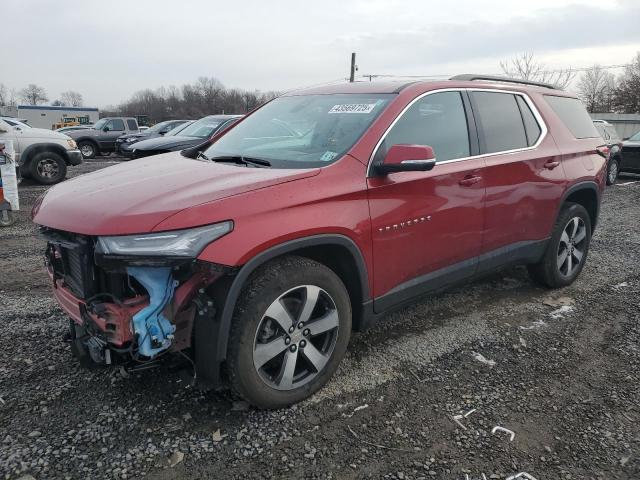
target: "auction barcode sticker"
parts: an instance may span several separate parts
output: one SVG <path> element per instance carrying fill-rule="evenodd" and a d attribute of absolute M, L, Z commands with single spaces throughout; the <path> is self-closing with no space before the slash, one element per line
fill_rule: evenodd
<path fill-rule="evenodd" d="M 375 108 L 376 104 L 375 103 L 371 104 L 347 104 L 335 105 L 330 109 L 328 113 L 360 113 L 367 114 L 371 112 Z"/>

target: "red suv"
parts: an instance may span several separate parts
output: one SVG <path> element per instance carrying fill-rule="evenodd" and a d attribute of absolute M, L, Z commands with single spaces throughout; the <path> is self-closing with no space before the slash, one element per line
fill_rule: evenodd
<path fill-rule="evenodd" d="M 94 172 L 53 187 L 34 206 L 33 219 L 48 242 L 46 257 L 55 297 L 71 318 L 71 348 L 82 363 L 144 365 L 174 351 L 192 359 L 198 381 L 218 384 L 222 372 L 235 391 L 258 407 L 277 408 L 302 400 L 320 388 L 332 376 L 345 353 L 352 329 L 363 329 L 374 320 L 420 296 L 512 264 L 527 264 L 533 279 L 553 289 L 571 284 L 584 267 L 605 181 L 605 164 L 599 135 L 580 101 L 568 93 L 544 85 L 468 75 L 437 82 L 391 83 L 356 83 L 298 91 L 281 96 L 249 114 L 203 151 L 170 153 Z"/>

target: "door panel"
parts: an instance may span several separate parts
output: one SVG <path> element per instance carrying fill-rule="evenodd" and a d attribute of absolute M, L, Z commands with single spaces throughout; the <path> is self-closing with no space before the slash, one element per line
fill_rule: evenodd
<path fill-rule="evenodd" d="M 484 159 L 470 159 L 456 162 L 437 164 L 431 172 L 394 173 L 386 177 L 368 179 L 370 211 L 372 220 L 374 263 L 374 296 L 379 297 L 405 282 L 464 260 L 473 259 L 479 254 L 483 224 L 484 183 L 482 179 Z M 473 176 L 481 179 L 466 186 L 459 183 Z M 474 259 L 466 273 L 472 274 L 475 263 Z"/>

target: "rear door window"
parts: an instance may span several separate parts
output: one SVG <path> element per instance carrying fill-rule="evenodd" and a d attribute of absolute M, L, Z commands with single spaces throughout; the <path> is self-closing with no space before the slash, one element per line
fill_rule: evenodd
<path fill-rule="evenodd" d="M 529 146 L 522 116 L 516 98 L 515 94 L 496 92 L 482 92 L 474 91 L 473 96 L 478 113 L 480 128 L 484 138 L 484 153 L 495 153 L 525 148 Z"/>
<path fill-rule="evenodd" d="M 466 115 L 462 98 L 460 92 L 443 92 L 427 95 L 413 104 L 398 120 L 389 132 L 378 150 L 374 161 L 382 161 L 389 147 L 398 144 L 423 145 L 432 147 L 438 161 L 462 158 L 470 156 L 470 149 L 469 134 Z"/>
<path fill-rule="evenodd" d="M 552 109 L 570 131 L 576 139 L 592 138 L 596 138 L 600 136 L 598 132 L 581 101 L 575 98 L 545 95 L 545 99 Z"/>
<path fill-rule="evenodd" d="M 541 128 L 529 106 L 522 96 L 516 94 L 516 100 L 520 110 L 525 128 L 525 134 L 526 132 L 528 146 L 533 146 L 538 140 L 542 132 Z"/>
<path fill-rule="evenodd" d="M 110 131 L 123 131 L 125 130 L 124 125 L 124 123 L 122 119 L 111 119 L 108 125 Z"/>

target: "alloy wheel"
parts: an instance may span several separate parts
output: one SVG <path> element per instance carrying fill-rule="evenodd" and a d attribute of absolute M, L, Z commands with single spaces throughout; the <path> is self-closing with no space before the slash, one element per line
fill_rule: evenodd
<path fill-rule="evenodd" d="M 291 390 L 301 387 L 312 380 L 321 372 L 332 356 L 338 336 L 339 317 L 336 305 L 332 297 L 322 288 L 311 285 L 302 285 L 293 288 L 280 295 L 267 309 L 258 326 L 254 340 L 253 359 L 254 366 L 261 379 L 272 388 L 279 390 Z"/>
<path fill-rule="evenodd" d="M 580 266 L 583 260 L 586 244 L 586 226 L 582 218 L 578 217 L 572 217 L 563 230 L 560 239 L 557 255 L 557 266 L 561 275 L 565 277 L 569 277 L 573 275 Z"/>
<path fill-rule="evenodd" d="M 617 177 L 618 173 L 618 165 L 616 161 L 612 161 L 611 165 L 609 167 L 609 183 L 612 184 L 614 183 Z"/>
<path fill-rule="evenodd" d="M 46 158 L 39 161 L 37 165 L 37 170 L 39 175 L 43 178 L 52 179 L 57 177 L 59 173 L 59 167 L 57 162 L 54 159 Z"/>
<path fill-rule="evenodd" d="M 89 158 L 94 155 L 94 149 L 91 145 L 87 144 L 85 144 L 80 147 L 81 154 L 86 158 Z"/>

